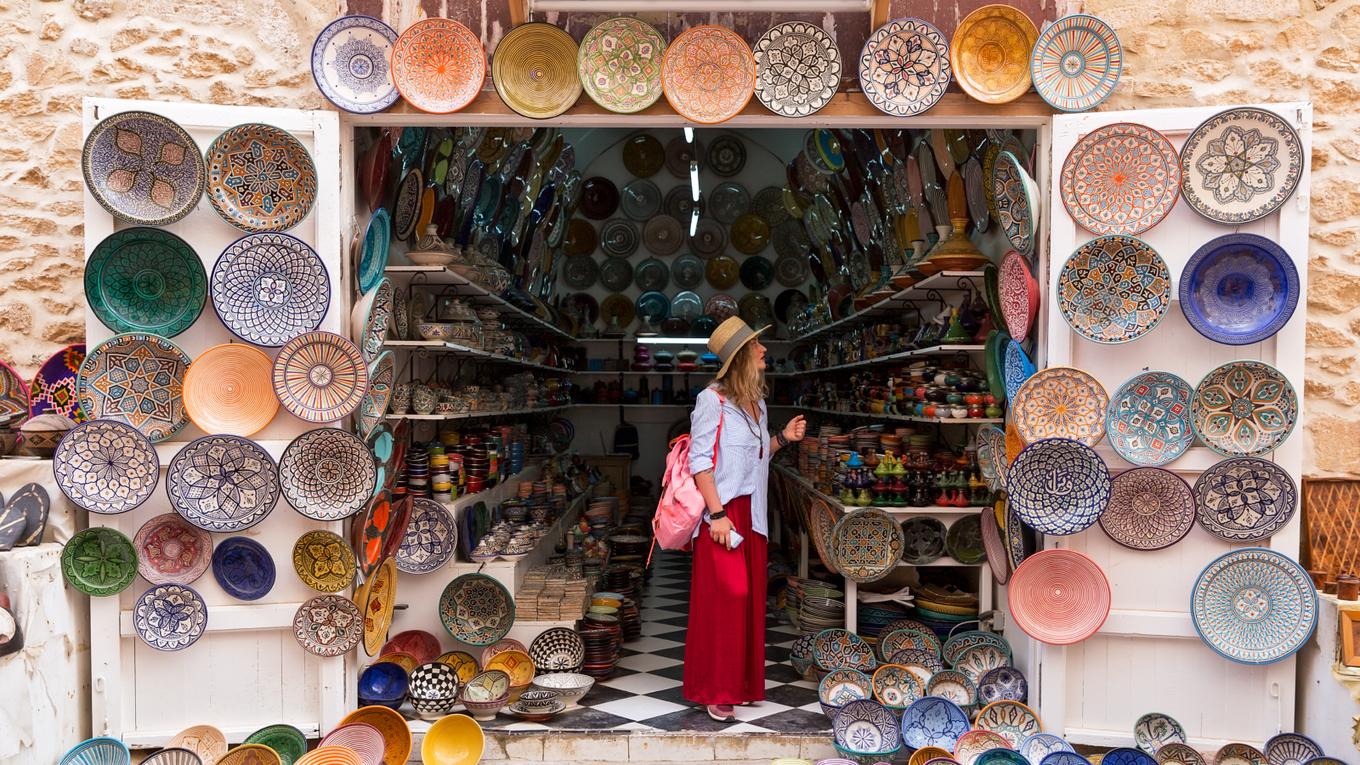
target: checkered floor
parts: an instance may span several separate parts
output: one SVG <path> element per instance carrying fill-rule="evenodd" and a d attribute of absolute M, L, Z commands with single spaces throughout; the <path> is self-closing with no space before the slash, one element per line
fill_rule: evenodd
<path fill-rule="evenodd" d="M 504 713 L 488 726 L 510 730 L 648 730 L 744 733 L 763 732 L 810 734 L 830 731 L 830 724 L 818 705 L 815 683 L 802 680 L 787 663 L 789 648 L 798 635 L 792 626 L 771 616 L 767 623 L 766 700 L 751 706 L 736 708 L 737 723 L 716 723 L 699 707 L 683 698 L 681 677 L 689 603 L 690 557 L 684 554 L 659 554 L 642 603 L 642 637 L 625 644 L 614 676 L 596 684 L 577 708 L 543 723 L 519 722 Z"/>

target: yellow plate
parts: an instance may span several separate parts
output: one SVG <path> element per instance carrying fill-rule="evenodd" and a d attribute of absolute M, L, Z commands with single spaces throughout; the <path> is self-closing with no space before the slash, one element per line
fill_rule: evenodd
<path fill-rule="evenodd" d="M 527 653 L 517 650 L 509 650 L 497 654 L 488 661 L 484 670 L 499 670 L 504 672 L 510 677 L 511 687 L 525 686 L 531 683 L 534 676 L 535 668 L 532 660 Z"/>
<path fill-rule="evenodd" d="M 312 530 L 299 537 L 293 548 L 293 563 L 295 571 L 303 583 L 315 590 L 325 593 L 336 593 L 351 585 L 355 575 L 355 558 L 352 550 L 342 537 L 332 532 L 323 530 Z"/>
<path fill-rule="evenodd" d="M 360 608 L 364 621 L 364 649 L 369 656 L 376 656 L 385 642 L 392 621 L 396 584 L 396 569 L 394 557 L 389 557 L 382 562 L 369 580 L 362 588 L 354 600 Z"/>
<path fill-rule="evenodd" d="M 282 765 L 281 757 L 270 747 L 260 744 L 243 744 L 228 751 L 217 761 L 216 765 Z"/>
<path fill-rule="evenodd" d="M 971 13 L 960 23 L 950 44 L 950 61 L 956 81 L 967 94 L 980 102 L 996 104 L 1014 101 L 1031 87 L 1030 57 L 1038 35 L 1037 29 L 1025 13 L 1008 5 L 994 4 L 981 7 Z"/>
<path fill-rule="evenodd" d="M 473 719 L 465 715 L 450 715 L 440 719 L 430 726 L 424 737 L 421 752 L 421 761 L 427 765 L 476 765 L 480 760 L 483 753 L 485 741 L 481 726 Z"/>
<path fill-rule="evenodd" d="M 410 729 L 404 717 L 399 713 L 387 707 L 372 705 L 359 708 L 341 720 L 340 725 L 352 723 L 365 723 L 377 729 L 384 738 L 384 765 L 405 765 L 410 755 L 412 747 L 412 739 Z"/>
<path fill-rule="evenodd" d="M 578 47 L 571 35 L 553 24 L 531 22 L 514 27 L 499 43 L 492 56 L 492 81 L 501 98 L 508 106 L 526 117 L 544 119 L 558 116 L 570 108 L 578 99 L 583 89 L 577 69 Z"/>
<path fill-rule="evenodd" d="M 454 667 L 461 685 L 465 685 L 480 672 L 480 667 L 476 659 L 470 654 L 463 651 L 450 651 L 439 656 L 436 660 Z"/>

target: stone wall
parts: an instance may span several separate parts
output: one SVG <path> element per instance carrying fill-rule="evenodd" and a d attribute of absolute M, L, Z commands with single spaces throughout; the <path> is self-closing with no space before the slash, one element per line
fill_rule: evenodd
<path fill-rule="evenodd" d="M 324 109 L 310 76 L 307 59 L 314 36 L 335 15 L 357 11 L 381 16 L 399 29 L 425 15 L 446 15 L 466 22 L 492 46 L 508 29 L 508 8 L 497 0 L 109 0 L 0 0 L 0 354 L 27 375 L 60 345 L 81 339 L 82 196 L 79 166 L 81 97 L 92 95 Z M 1312 100 L 1315 106 L 1308 341 L 1308 463 L 1310 474 L 1360 473 L 1360 376 L 1355 349 L 1360 341 L 1360 67 L 1360 0 L 1023 0 L 1017 4 L 1038 21 L 1078 9 L 1099 15 L 1117 27 L 1128 57 L 1123 81 L 1106 108 L 1166 107 L 1193 104 Z M 937 22 L 948 35 L 961 17 L 986 1 L 892 0 L 893 16 L 915 15 Z M 866 19 L 841 14 L 802 17 L 822 23 L 835 33 L 850 73 L 868 27 Z M 768 13 L 713 18 L 753 37 L 773 22 Z M 690 14 L 658 17 L 670 33 L 709 19 Z M 584 30 L 581 18 L 547 18 L 579 33 Z"/>

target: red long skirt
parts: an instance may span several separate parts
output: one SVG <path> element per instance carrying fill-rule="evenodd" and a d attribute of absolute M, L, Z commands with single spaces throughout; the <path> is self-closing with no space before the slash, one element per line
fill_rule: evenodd
<path fill-rule="evenodd" d="M 767 539 L 753 530 L 749 495 L 732 499 L 725 507 L 734 528 L 743 538 L 741 545 L 730 551 L 712 540 L 707 523 L 702 523 L 698 537 L 694 540 L 690 610 L 687 629 L 682 693 L 686 699 L 704 705 L 732 705 L 763 700 L 765 696 L 765 648 Z"/>

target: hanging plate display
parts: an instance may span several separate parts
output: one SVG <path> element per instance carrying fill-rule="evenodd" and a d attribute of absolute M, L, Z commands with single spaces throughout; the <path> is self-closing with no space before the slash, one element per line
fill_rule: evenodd
<path fill-rule="evenodd" d="M 1082 370 L 1069 367 L 1051 367 L 1037 372 L 1020 387 L 1011 403 L 1011 412 L 1020 436 L 1028 443 L 1050 438 L 1074 439 L 1088 446 L 1095 446 L 1105 434 L 1105 420 L 1109 397 L 1099 380 Z"/>
<path fill-rule="evenodd" d="M 400 96 L 393 82 L 389 64 L 394 43 L 398 40 L 395 31 L 379 19 L 364 15 L 347 15 L 330 22 L 318 35 L 311 50 L 311 71 L 317 86 L 324 97 L 340 109 L 351 113 L 368 114 L 381 111 L 396 102 Z"/>
<path fill-rule="evenodd" d="M 582 82 L 577 70 L 578 47 L 571 35 L 555 25 L 537 22 L 519 24 L 505 35 L 497 45 L 492 57 L 492 80 L 497 92 L 505 104 L 520 114 L 535 119 L 545 119 L 561 115 L 574 104 L 582 92 Z"/>
<path fill-rule="evenodd" d="M 771 112 L 786 117 L 803 117 L 818 111 L 828 103 L 839 88 L 842 68 L 840 53 L 835 41 L 820 27 L 806 22 L 784 22 L 771 28 L 756 42 L 753 51 L 756 69 L 755 95 Z"/>
<path fill-rule="evenodd" d="M 396 556 L 396 565 L 401 572 L 411 574 L 424 574 L 437 570 L 452 558 L 458 544 L 457 528 L 452 515 L 442 504 L 423 497 L 416 497 L 413 501 L 412 510 L 407 528 Z"/>
<path fill-rule="evenodd" d="M 572 218 L 568 224 L 562 245 L 564 254 L 569 257 L 593 254 L 598 244 L 598 238 L 594 228 L 588 221 L 582 218 Z"/>
<path fill-rule="evenodd" d="M 940 30 L 928 22 L 915 18 L 904 18 L 891 21 L 878 28 L 866 41 L 859 58 L 859 81 L 864 94 L 875 107 L 887 114 L 904 117 L 915 116 L 931 108 L 944 94 L 951 80 L 950 45 Z"/>
<path fill-rule="evenodd" d="M 600 176 L 594 176 L 584 181 L 581 188 L 580 207 L 581 213 L 590 219 L 601 220 L 607 218 L 617 210 L 620 198 L 617 186 L 607 178 Z"/>
<path fill-rule="evenodd" d="M 743 215 L 734 222 L 730 229 L 731 241 L 733 248 L 746 255 L 755 255 L 763 251 L 769 244 L 771 232 L 767 223 L 757 215 L 752 213 L 748 213 Z"/>
<path fill-rule="evenodd" d="M 290 234 L 262 233 L 245 236 L 225 248 L 215 263 L 210 282 L 210 290 L 214 309 L 227 329 L 248 343 L 270 347 L 280 346 L 297 335 L 317 329 L 326 313 L 331 299 L 328 273 L 319 255 L 308 244 Z"/>
<path fill-rule="evenodd" d="M 1183 195 L 1192 209 L 1209 220 L 1229 225 L 1238 225 L 1260 219 L 1278 210 L 1294 193 L 1304 172 L 1303 148 L 1297 132 L 1285 119 L 1273 112 L 1251 107 L 1240 107 L 1220 112 L 1199 125 L 1188 137 L 1180 152 Z"/>
<path fill-rule="evenodd" d="M 1063 317 L 1074 331 L 1091 341 L 1104 344 L 1118 344 L 1133 341 L 1152 331 L 1169 309 L 1171 298 L 1171 273 L 1165 261 L 1151 246 L 1136 237 L 1121 235 L 1108 235 L 1089 240 L 1077 248 L 1066 261 L 1059 275 L 1057 286 L 1058 307 Z"/>
<path fill-rule="evenodd" d="M 1192 391 L 1188 383 L 1172 373 L 1152 371 L 1138 374 L 1126 381 L 1113 396 L 1106 415 L 1106 429 L 1111 444 L 1117 453 L 1127 461 L 1139 466 L 1161 466 L 1176 460 L 1193 444 L 1194 436 L 1190 422 L 1190 402 Z"/>
<path fill-rule="evenodd" d="M 1267 740 L 1264 749 L 1269 765 L 1301 765 L 1312 759 L 1323 756 L 1323 752 L 1320 746 L 1313 740 L 1301 734 L 1295 733 L 1280 733 Z"/>
<path fill-rule="evenodd" d="M 307 517 L 323 521 L 334 521 L 349 517 L 367 505 L 373 494 L 377 481 L 377 471 L 372 454 L 363 440 L 345 431 L 335 428 L 319 428 L 299 435 L 284 451 L 279 462 L 278 475 L 283 494 L 296 511 Z"/>
<path fill-rule="evenodd" d="M 633 267 L 626 258 L 608 258 L 598 267 L 599 280 L 602 285 L 611 291 L 620 292 L 625 289 L 633 282 L 634 274 Z M 573 284 L 569 286 L 578 286 Z"/>
<path fill-rule="evenodd" d="M 1312 635 L 1317 620 L 1318 598 L 1307 572 L 1297 562 L 1275 551 L 1261 548 L 1247 548 L 1230 551 L 1209 564 L 1199 576 L 1192 590 L 1190 609 L 1195 628 L 1206 645 L 1224 657 L 1245 664 L 1270 664 L 1294 654 Z"/>
<path fill-rule="evenodd" d="M 97 245 L 86 264 L 84 279 L 85 292 L 90 309 L 102 323 L 116 333 L 143 332 L 172 337 L 191 327 L 203 309 L 207 294 L 207 278 L 200 258 L 187 243 L 171 232 L 153 228 L 138 227 L 116 231 Z"/>
<path fill-rule="evenodd" d="M 1005 516 L 1002 530 L 1012 571 L 1020 565 L 1032 550 L 1032 546 L 1026 540 L 1026 527 L 1020 519 L 1015 508 L 1003 498 L 994 505 L 994 511 L 1001 517 Z M 1000 506 L 1004 502 L 1004 507 Z"/>
<path fill-rule="evenodd" d="M 86 347 L 83 343 L 70 345 L 55 353 L 44 362 L 35 375 L 29 387 L 28 414 L 30 418 L 50 413 L 62 415 L 79 423 L 85 421 L 86 417 L 80 406 L 78 391 L 78 375 L 86 355 Z"/>
<path fill-rule="evenodd" d="M 1018 156 L 1008 150 L 998 153 L 990 181 L 996 212 L 995 216 L 1013 247 L 1022 255 L 1029 257 L 1033 255 L 1040 209 L 1037 185 L 1023 167 Z"/>
<path fill-rule="evenodd" d="M 1020 387 L 1037 371 L 1034 364 L 1018 342 L 1012 339 L 1006 343 L 1004 351 L 1003 376 L 1007 399 L 1013 401 Z"/>
<path fill-rule="evenodd" d="M 955 30 L 949 51 L 950 63 L 959 86 L 970 96 L 983 103 L 998 104 L 1013 101 L 1029 90 L 1031 84 L 1030 59 L 1038 34 L 1034 24 L 1023 11 L 1006 5 L 994 4 L 984 6 L 968 14 Z"/>
<path fill-rule="evenodd" d="M 671 269 L 671 274 L 677 286 L 687 289 L 692 289 L 701 284 L 704 278 L 705 267 L 703 261 L 691 254 L 685 254 L 676 259 L 673 263 Z"/>
<path fill-rule="evenodd" d="M 633 17 L 620 16 L 604 20 L 590 29 L 581 41 L 577 61 L 581 84 L 589 97 L 606 110 L 618 113 L 636 113 L 654 104 L 662 95 L 661 67 L 666 45 L 664 39 L 652 25 Z"/>
<path fill-rule="evenodd" d="M 590 255 L 567 256 L 562 268 L 562 278 L 564 283 L 573 289 L 582 290 L 594 285 L 599 276 L 599 268 Z M 606 262 L 620 262 L 627 264 L 626 260 L 618 258 L 610 258 Z"/>
<path fill-rule="evenodd" d="M 293 623 L 293 633 L 299 644 L 308 652 L 323 657 L 339 656 L 353 650 L 363 637 L 363 620 L 359 608 L 349 598 L 338 595 L 323 595 L 312 598 L 301 605 L 295 615 Z"/>
<path fill-rule="evenodd" d="M 95 347 L 81 364 L 77 387 L 81 409 L 88 419 L 106 419 L 131 425 L 153 442 L 163 441 L 178 433 L 187 422 L 182 397 L 182 385 L 190 359 L 178 346 L 163 337 L 142 333 L 129 333 L 114 336 Z"/>
<path fill-rule="evenodd" d="M 1012 575 L 1007 588 L 1013 616 L 1020 629 L 1038 641 L 1053 645 L 1067 645 L 1083 641 L 1100 629 L 1110 611 L 1111 595 L 1108 579 L 1098 565 L 1088 557 L 1076 551 L 1065 549 L 1041 550 L 1028 557 Z"/>
<path fill-rule="evenodd" d="M 387 638 L 394 611 L 397 573 L 394 558 L 388 557 L 376 569 L 355 596 L 355 601 L 359 605 L 363 620 L 363 641 L 365 652 L 370 656 L 377 656 L 381 647 Z"/>
<path fill-rule="evenodd" d="M 1237 458 L 1218 462 L 1200 475 L 1195 484 L 1193 497 L 1200 525 L 1207 531 L 1230 542 L 1255 542 L 1267 539 L 1284 527 L 1294 515 L 1298 502 L 1298 493 L 1292 477 L 1275 463 L 1255 458 Z"/>
<path fill-rule="evenodd" d="M 227 129 L 214 140 L 206 152 L 208 199 L 221 218 L 231 225 L 248 232 L 274 232 L 285 231 L 301 223 L 311 211 L 317 196 L 317 172 L 311 157 L 302 143 L 289 132 L 273 126 L 257 123 L 249 123 Z"/>
<path fill-rule="evenodd" d="M 357 409 L 368 387 L 367 367 L 361 352 L 352 342 L 332 332 L 314 331 L 297 336 L 283 345 L 274 361 L 273 384 L 275 392 L 285 409 L 301 419 L 311 422 L 329 422 L 342 419 Z"/>
<path fill-rule="evenodd" d="M 1230 234 L 1208 241 L 1194 253 L 1183 270 L 1179 288 L 1180 306 L 1188 322 L 1201 334 L 1216 342 L 1231 345 L 1244 345 L 1260 342 L 1276 334 L 1290 319 L 1299 299 L 1300 287 L 1296 268 L 1290 256 L 1275 242 L 1254 234 Z"/>
<path fill-rule="evenodd" d="M 1160 713 L 1143 714 L 1134 724 L 1134 739 L 1139 749 L 1148 754 L 1155 756 L 1162 747 L 1172 743 L 1185 744 L 1187 740 L 1186 733 L 1178 721 L 1168 715 Z"/>
<path fill-rule="evenodd" d="M 733 134 L 720 134 L 708 148 L 706 156 L 708 168 L 715 174 L 721 177 L 727 178 L 736 176 L 744 168 L 747 157 L 745 148 L 742 139 Z"/>
<path fill-rule="evenodd" d="M 359 260 L 357 278 L 361 293 L 366 293 L 374 287 L 383 276 L 388 260 L 391 235 L 391 220 L 386 208 L 379 208 L 373 213 L 365 227 Z M 329 303 L 327 298 L 323 303 Z"/>
<path fill-rule="evenodd" d="M 250 601 L 261 599 L 271 591 L 276 581 L 276 568 L 273 559 L 265 547 L 255 540 L 242 536 L 237 536 L 226 539 L 218 545 L 212 556 L 212 567 L 215 579 L 227 594 L 239 600 Z"/>
<path fill-rule="evenodd" d="M 1075 112 L 1088 110 L 1101 103 L 1112 94 L 1121 75 L 1123 63 L 1122 47 L 1114 29 L 1097 17 L 1084 14 L 1071 14 L 1063 17 L 1046 26 L 1037 38 L 1030 61 L 1030 71 L 1035 89 L 1048 104 L 1063 111 Z"/>
<path fill-rule="evenodd" d="M 388 323 L 392 320 L 394 291 L 390 280 L 384 277 L 375 289 L 363 295 L 356 301 L 351 314 L 351 329 L 365 362 L 373 361 L 382 351 L 383 345 L 387 338 Z"/>
<path fill-rule="evenodd" d="M 401 240 L 409 240 L 416 234 L 421 210 L 421 199 L 425 190 L 422 173 L 419 167 L 413 167 L 400 180 L 393 205 L 392 220 L 392 232 L 395 238 Z"/>
<path fill-rule="evenodd" d="M 1001 315 L 1012 338 L 1023 343 L 1038 314 L 1040 291 L 1038 283 L 1024 257 L 1014 251 L 1009 251 L 1004 259 L 999 274 L 998 294 L 1000 302 Z"/>
<path fill-rule="evenodd" d="M 1106 507 L 1111 491 L 1111 480 L 1108 468 L 1092 448 L 1076 441 L 1062 438 L 1050 438 L 1034 442 L 1024 448 L 1010 467 L 1007 482 L 1007 495 L 1010 506 L 1025 524 L 1045 534 L 1060 536 L 1073 534 L 1094 525 Z"/>
<path fill-rule="evenodd" d="M 705 268 L 705 278 L 709 285 L 720 290 L 726 290 L 737 284 L 740 274 L 740 268 L 734 259 L 725 255 L 719 255 L 708 259 Z"/>
<path fill-rule="evenodd" d="M 394 389 L 395 373 L 394 357 L 391 351 L 382 351 L 369 368 L 369 384 L 356 415 L 356 429 L 361 438 L 367 438 L 383 420 L 391 400 Z"/>
<path fill-rule="evenodd" d="M 1136 550 L 1156 550 L 1166 548 L 1180 541 L 1193 527 L 1196 515 L 1196 499 L 1185 479 L 1170 471 L 1154 467 L 1139 467 L 1119 473 L 1112 481 L 1109 501 L 1099 520 L 1101 527 L 1110 538 L 1121 545 Z"/>
<path fill-rule="evenodd" d="M 626 258 L 632 255 L 637 250 L 639 242 L 639 235 L 636 225 L 630 221 L 620 218 L 616 218 L 608 221 L 601 226 L 600 235 L 600 247 L 609 257 Z"/>
<path fill-rule="evenodd" d="M 756 79 L 754 58 L 750 48 L 740 35 L 725 26 L 699 25 L 684 31 L 674 38 L 664 53 L 661 75 L 663 92 L 672 109 L 683 118 L 701 124 L 716 124 L 727 120 L 741 112 L 753 95 Z"/>
<path fill-rule="evenodd" d="M 620 210 L 629 218 L 635 221 L 644 222 L 648 221 L 660 212 L 662 203 L 661 193 L 655 184 L 645 179 L 637 179 L 623 186 L 620 201 Z"/>
<path fill-rule="evenodd" d="M 257 444 L 244 438 L 227 435 L 213 435 L 199 438 L 183 447 L 169 463 L 166 479 L 166 493 L 174 509 L 193 525 L 211 532 L 235 532 L 251 527 L 265 518 L 272 510 L 279 496 L 278 471 L 270 455 Z"/>
<path fill-rule="evenodd" d="M 158 457 L 154 448 L 146 436 L 131 426 L 114 420 L 99 420 L 84 423 L 69 431 L 57 445 L 52 462 L 54 477 L 63 494 L 80 508 L 98 514 L 117 514 L 127 512 L 139 506 L 154 493 L 160 478 Z"/>
<path fill-rule="evenodd" d="M 644 320 L 657 324 L 669 317 L 670 302 L 663 293 L 656 290 L 640 293 L 635 302 L 637 316 Z"/>
<path fill-rule="evenodd" d="M 486 75 L 486 56 L 479 37 L 466 26 L 454 20 L 443 18 L 427 18 L 412 24 L 397 39 L 393 47 L 391 59 L 394 83 L 404 99 L 414 107 L 422 111 L 439 114 L 456 112 L 469 104 L 481 91 Z"/>
<path fill-rule="evenodd" d="M 643 243 L 647 250 L 657 255 L 665 256 L 673 254 L 682 246 L 685 240 L 685 232 L 679 221 L 668 215 L 653 215 L 644 226 L 642 237 Z"/>
<path fill-rule="evenodd" d="M 625 295 L 616 293 L 608 296 L 601 302 L 601 316 L 607 327 L 616 325 L 621 333 L 629 327 L 636 316 L 636 311 L 632 300 Z M 631 269 L 629 269 L 629 279 L 631 283 Z M 621 262 L 626 264 L 626 261 L 615 261 Z"/>
<path fill-rule="evenodd" d="M 0 359 L 0 423 L 10 423 L 21 419 L 27 415 L 30 402 L 29 386 L 26 380 L 9 364 Z"/>
<path fill-rule="evenodd" d="M 658 291 L 664 289 L 669 282 L 669 270 L 663 262 L 655 258 L 649 258 L 639 263 L 633 273 L 635 281 L 639 289 L 647 291 Z"/>
<path fill-rule="evenodd" d="M 263 351 L 243 343 L 227 343 L 207 348 L 192 361 L 185 375 L 183 390 L 184 408 L 189 419 L 204 432 L 242 436 L 250 436 L 267 426 L 278 410 L 278 400 L 272 389 L 272 360 Z"/>
<path fill-rule="evenodd" d="M 1267 364 L 1255 361 L 1240 360 L 1230 362 L 1213 370 L 1199 383 L 1191 400 L 1191 423 L 1196 435 L 1211 449 L 1226 456 L 1257 456 L 1274 450 L 1288 437 L 1298 418 L 1298 400 L 1294 389 L 1282 373 Z"/>
<path fill-rule="evenodd" d="M 830 546 L 835 550 L 837 570 L 845 577 L 860 583 L 877 581 L 892 572 L 902 557 L 904 546 L 903 529 L 885 512 L 876 508 L 861 508 L 848 513 L 835 523 Z"/>
<path fill-rule="evenodd" d="M 1012 748 L 1018 748 L 1022 742 L 1030 736 L 1040 732 L 1042 728 L 1041 720 L 1032 709 L 1023 703 L 1015 700 L 1001 700 L 987 704 L 978 713 L 973 725 L 978 729 L 990 731 L 1002 735 Z"/>
<path fill-rule="evenodd" d="M 82 152 L 82 171 L 87 188 L 98 203 L 115 218 L 139 225 L 164 226 L 184 218 L 196 207 L 204 191 L 206 174 L 202 156 L 197 145 L 186 130 L 171 120 L 151 112 L 129 111 L 113 115 L 97 123 L 86 138 Z"/>
<path fill-rule="evenodd" d="M 486 646 L 497 642 L 508 633 L 515 619 L 515 605 L 510 593 L 494 578 L 480 574 L 465 574 L 455 579 L 446 586 L 440 598 L 439 607 L 440 618 L 445 627 L 456 640 L 471 646 Z"/>
<path fill-rule="evenodd" d="M 164 651 L 174 651 L 186 648 L 196 642 L 206 631 L 208 612 L 206 603 L 196 591 L 185 585 L 167 584 L 151 587 L 138 598 L 132 609 L 133 627 L 140 638 L 150 647 Z"/>
<path fill-rule="evenodd" d="M 1095 234 L 1137 235 L 1157 225 L 1170 213 L 1180 195 L 1181 177 L 1179 157 L 1170 141 L 1158 131 L 1136 123 L 1116 123 L 1097 128 L 1081 138 L 1067 155 L 1060 174 L 1059 187 L 1065 208 L 1078 224 Z"/>
<path fill-rule="evenodd" d="M 997 584 L 1004 585 L 1008 581 L 1012 568 L 1009 558 L 1006 540 L 995 511 L 991 508 L 983 508 L 978 515 L 979 531 L 986 559 Z"/>
<path fill-rule="evenodd" d="M 91 527 L 74 534 L 62 549 L 61 568 L 65 581 L 78 591 L 94 597 L 115 595 L 128 587 L 136 577 L 138 568 L 137 554 L 131 540 L 117 530 L 106 527 Z"/>
<path fill-rule="evenodd" d="M 213 542 L 209 534 L 185 522 L 182 517 L 172 512 L 155 516 L 141 526 L 133 540 L 138 551 L 137 562 L 138 573 L 151 584 L 191 584 L 207 570 L 213 555 Z"/>
<path fill-rule="evenodd" d="M 339 592 L 350 585 L 355 575 L 355 556 L 347 543 L 337 534 L 322 529 L 305 532 L 295 543 L 292 552 L 293 567 L 300 580 L 310 588 L 325 593 Z"/>

